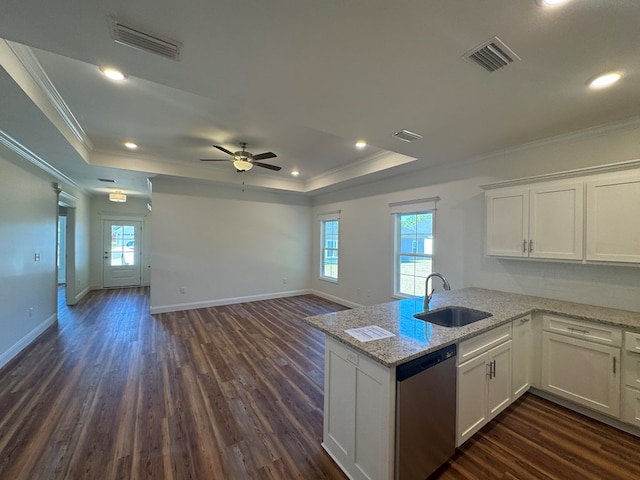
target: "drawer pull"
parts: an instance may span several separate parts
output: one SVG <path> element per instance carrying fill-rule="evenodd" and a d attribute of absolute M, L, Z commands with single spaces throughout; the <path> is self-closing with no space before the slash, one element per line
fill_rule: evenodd
<path fill-rule="evenodd" d="M 523 241 L 523 253 L 526 253 L 527 251 L 527 243 L 526 239 L 524 240 Z"/>
<path fill-rule="evenodd" d="M 613 374 L 616 374 L 616 370 L 617 358 L 615 357 L 613 357 Z"/>
<path fill-rule="evenodd" d="M 589 330 L 585 330 L 572 327 L 568 327 L 568 330 L 573 333 L 578 333 L 586 335 L 590 333 Z"/>

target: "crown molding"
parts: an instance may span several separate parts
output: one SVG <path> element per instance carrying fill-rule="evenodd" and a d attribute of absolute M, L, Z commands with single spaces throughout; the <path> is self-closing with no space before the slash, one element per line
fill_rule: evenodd
<path fill-rule="evenodd" d="M 325 187 L 336 185 L 345 181 L 375 173 L 416 161 L 416 158 L 390 151 L 382 150 L 353 163 L 332 169 L 310 178 L 305 183 L 305 193 L 311 193 Z"/>
<path fill-rule="evenodd" d="M 561 180 L 600 174 L 624 171 L 640 168 L 640 159 L 637 159 L 615 163 L 595 166 L 533 176 L 482 185 L 479 186 L 485 190 L 490 190 L 498 188 L 527 185 L 533 183 L 548 181 Z"/>
<path fill-rule="evenodd" d="M 0 144 L 5 146 L 43 171 L 51 175 L 56 179 L 81 190 L 83 190 L 75 181 L 61 172 L 23 145 L 15 140 L 0 129 Z"/>
<path fill-rule="evenodd" d="M 46 73 L 30 47 L 9 41 L 5 41 L 9 48 L 35 83 L 69 129 L 72 134 L 88 152 L 94 149 L 93 145 L 80 124 Z"/>

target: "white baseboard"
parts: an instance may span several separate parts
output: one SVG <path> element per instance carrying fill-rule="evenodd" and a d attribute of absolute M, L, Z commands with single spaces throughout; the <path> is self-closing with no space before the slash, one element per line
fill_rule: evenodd
<path fill-rule="evenodd" d="M 57 322 L 57 314 L 52 315 L 26 335 L 6 351 L 0 355 L 0 369 L 4 366 L 28 346 L 48 328 Z"/>
<path fill-rule="evenodd" d="M 76 304 L 92 290 L 92 288 L 91 286 L 87 286 L 85 289 L 75 295 L 74 300 Z"/>
<path fill-rule="evenodd" d="M 295 290 L 297 291 L 279 292 L 275 293 L 225 298 L 178 304 L 154 306 L 150 306 L 150 314 L 164 313 L 202 308 L 257 301 L 278 298 L 302 295 L 312 293 L 308 290 Z"/>
<path fill-rule="evenodd" d="M 312 289 L 313 290 L 309 290 L 309 293 L 342 305 L 352 308 L 358 308 L 364 306 L 360 304 L 343 299 L 320 291 Z"/>

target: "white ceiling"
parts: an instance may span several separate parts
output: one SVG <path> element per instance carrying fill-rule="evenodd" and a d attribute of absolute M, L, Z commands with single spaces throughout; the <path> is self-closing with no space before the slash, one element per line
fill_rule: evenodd
<path fill-rule="evenodd" d="M 28 46 L 90 140 L 85 151 L 65 135 L 12 70 L 6 55 L 0 57 L 4 68 L 0 73 L 0 130 L 91 192 L 107 191 L 97 177 L 115 178 L 117 187 L 132 195 L 147 196 L 146 177 L 157 175 L 197 178 L 213 182 L 240 183 L 241 177 L 230 163 L 201 163 L 199 158 L 224 158 L 211 144 L 220 144 L 233 151 L 245 140 L 254 154 L 272 150 L 279 156 L 266 162 L 284 167 L 279 173 L 257 168 L 245 174 L 246 184 L 308 194 L 434 165 L 477 157 L 537 140 L 640 116 L 640 0 L 573 0 L 561 7 L 543 8 L 533 0 L 404 0 L 400 1 L 358 0 L 259 0 L 164 2 L 149 0 L 50 0 L 44 4 L 37 0 L 3 0 L 0 10 L 0 37 Z M 175 61 L 114 43 L 109 32 L 109 16 L 183 43 L 181 59 Z M 462 58 L 464 53 L 498 35 L 522 60 L 492 74 Z M 585 87 L 589 77 L 613 69 L 625 70 L 623 80 L 608 90 L 592 91 Z M 108 82 L 97 68 L 103 65 L 116 66 L 129 76 L 121 85 Z M 424 136 L 410 144 L 390 136 L 403 127 Z M 133 140 L 141 146 L 134 154 L 122 148 L 124 140 Z M 362 151 L 353 148 L 357 139 L 365 139 L 370 145 Z M 292 168 L 302 172 L 297 179 L 290 176 Z"/>

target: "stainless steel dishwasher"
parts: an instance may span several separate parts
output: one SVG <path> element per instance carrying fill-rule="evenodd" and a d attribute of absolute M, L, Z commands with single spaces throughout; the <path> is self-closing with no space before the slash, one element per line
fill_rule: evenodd
<path fill-rule="evenodd" d="M 396 436 L 395 453 L 396 465 L 395 472 L 396 480 L 423 480 L 441 466 L 455 451 L 456 395 L 456 367 L 455 363 L 456 345 L 454 344 L 401 365 L 396 368 L 397 389 L 396 394 Z"/>

